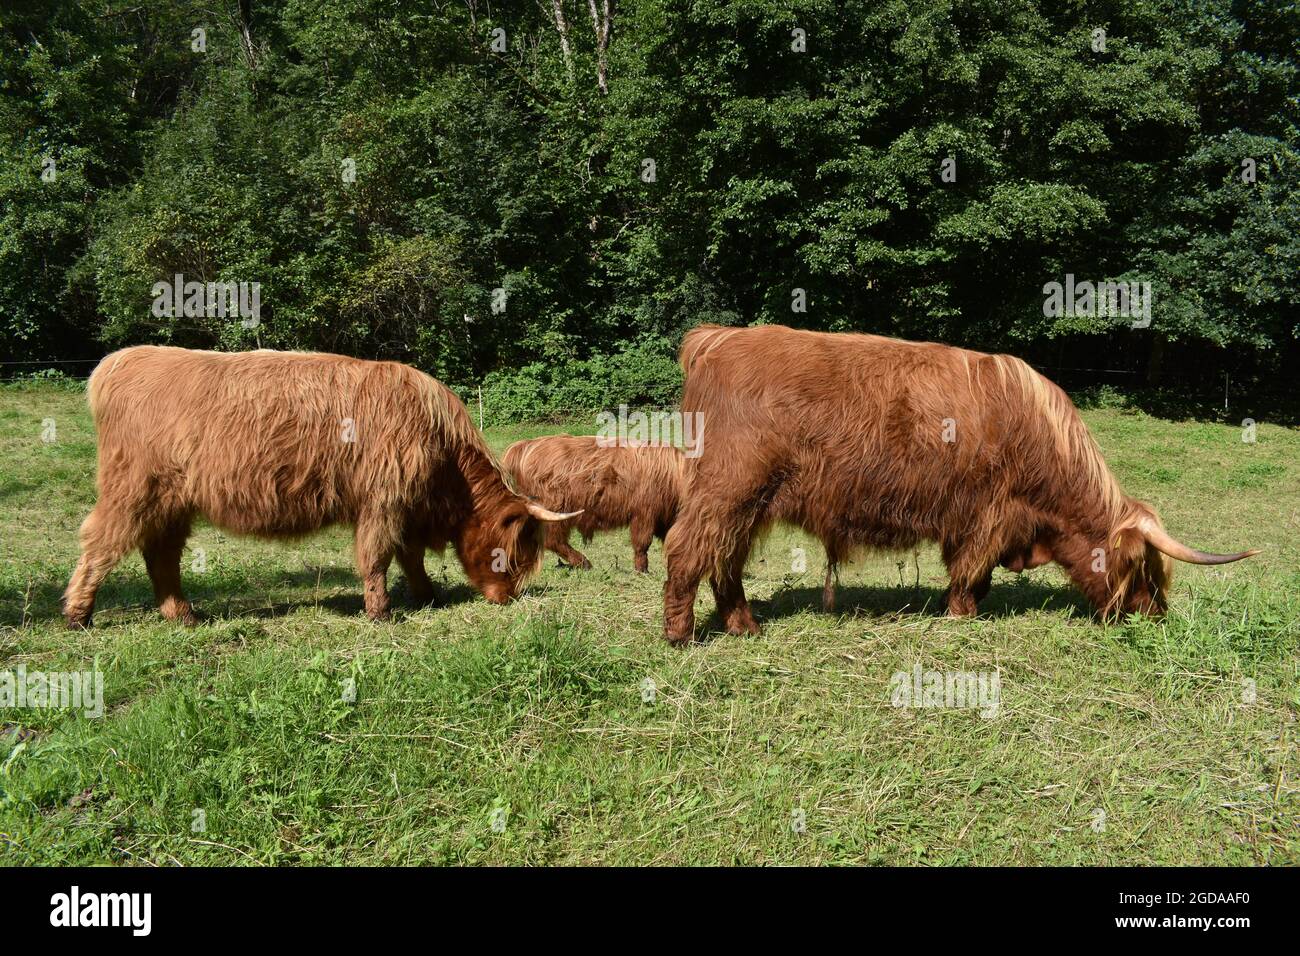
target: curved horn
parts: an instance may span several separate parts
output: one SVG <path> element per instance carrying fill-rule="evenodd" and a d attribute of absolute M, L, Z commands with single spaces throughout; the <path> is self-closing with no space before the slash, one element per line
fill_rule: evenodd
<path fill-rule="evenodd" d="M 570 519 L 582 514 L 584 509 L 567 513 L 558 513 L 551 511 L 532 501 L 527 501 L 526 506 L 528 513 L 534 517 L 544 521 L 556 522 Z"/>
<path fill-rule="evenodd" d="M 1149 518 L 1143 518 L 1138 526 L 1146 541 L 1166 555 L 1184 562 L 1201 565 L 1219 565 L 1234 562 L 1260 553 L 1260 549 L 1253 549 L 1233 554 L 1219 554 L 1203 552 L 1189 547 L 1176 540 Z"/>

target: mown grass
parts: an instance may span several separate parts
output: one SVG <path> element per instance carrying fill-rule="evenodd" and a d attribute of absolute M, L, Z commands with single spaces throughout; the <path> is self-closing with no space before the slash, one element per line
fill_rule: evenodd
<path fill-rule="evenodd" d="M 588 551 L 597 569 L 577 574 L 548 563 L 524 599 L 503 610 L 470 592 L 454 560 L 428 559 L 446 603 L 415 611 L 397 582 L 395 622 L 376 626 L 364 620 L 346 532 L 333 531 L 290 546 L 236 539 L 201 525 L 187 555 L 186 585 L 207 622 L 189 630 L 160 621 L 139 556 L 126 560 L 101 592 L 95 630 L 70 634 L 58 620 L 58 598 L 76 555 L 76 527 L 93 502 L 94 440 L 81 395 L 44 386 L 0 390 L 0 670 L 103 670 L 106 716 L 51 710 L 0 710 L 0 854 L 7 863 L 237 864 L 598 863 L 1159 864 L 1300 862 L 1297 740 L 1300 434 L 1262 422 L 1255 444 L 1242 443 L 1240 429 L 1212 423 L 1173 423 L 1111 409 L 1084 414 L 1127 489 L 1157 504 L 1174 534 L 1203 549 L 1266 548 L 1264 556 L 1219 570 L 1180 568 L 1169 619 L 1100 627 L 1054 569 L 999 576 L 978 620 L 952 621 L 932 614 L 946 583 L 936 553 L 875 556 L 844 571 L 839 616 L 820 613 L 820 549 L 796 533 L 777 530 L 751 562 L 746 587 L 766 629 L 757 639 L 717 636 L 682 652 L 659 639 L 662 556 L 656 545 L 650 576 L 635 576 L 625 535 L 603 535 Z M 889 678 L 919 662 L 926 670 L 1000 672 L 1002 706 L 992 720 L 970 710 L 893 708 Z M 540 430 L 521 427 L 489 434 L 495 447 Z M 57 440 L 42 442 L 42 420 L 54 419 Z M 796 571 L 793 549 L 806 548 L 807 570 Z M 187 570 L 202 548 L 206 571 Z M 711 613 L 706 586 L 698 611 Z"/>

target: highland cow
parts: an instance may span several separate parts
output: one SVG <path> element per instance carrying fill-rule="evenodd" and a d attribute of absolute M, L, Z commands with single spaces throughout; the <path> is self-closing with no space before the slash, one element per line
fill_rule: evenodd
<path fill-rule="evenodd" d="M 471 583 L 495 604 L 510 600 L 541 561 L 542 525 L 575 517 L 551 512 L 514 492 L 460 402 L 443 384 L 409 366 L 324 354 L 260 351 L 230 354 L 143 345 L 113 353 L 100 362 L 88 383 L 88 400 L 98 435 L 98 501 L 80 529 L 82 554 L 65 593 L 63 610 L 70 626 L 89 626 L 97 590 L 114 565 L 132 550 L 140 548 L 163 616 L 192 624 L 195 616 L 181 589 L 180 558 L 196 515 L 234 534 L 291 539 L 337 523 L 355 527 L 355 562 L 363 582 L 366 613 L 374 620 L 388 616 L 387 569 L 394 556 L 404 572 L 414 601 L 428 603 L 434 588 L 422 564 L 426 547 L 441 551 L 451 542 Z"/>
<path fill-rule="evenodd" d="M 558 511 L 581 512 L 578 517 L 548 525 L 544 544 L 572 567 L 590 569 L 590 561 L 567 542 L 574 526 L 589 544 L 594 533 L 629 526 L 636 572 L 648 572 L 648 551 L 654 537 L 663 540 L 675 516 L 682 496 L 683 452 L 672 445 L 611 443 L 594 436 L 557 435 L 516 442 L 506 450 L 501 463 L 513 478 L 519 491 Z"/>
<path fill-rule="evenodd" d="M 868 335 L 815 333 L 776 326 L 735 329 L 704 325 L 685 335 L 679 357 L 686 378 L 681 412 L 704 414 L 711 440 L 705 454 L 687 464 L 688 495 L 664 544 L 669 575 L 664 589 L 665 637 L 676 644 L 693 638 L 697 583 L 708 575 L 721 619 L 728 633 L 758 633 L 740 578 L 754 537 L 772 522 L 790 522 L 822 540 L 833 562 L 859 548 L 903 549 L 927 540 L 938 542 L 951 579 L 945 602 L 950 616 L 975 614 L 997 565 L 1019 572 L 1055 560 L 1104 616 L 1165 612 L 1172 573 L 1170 558 L 1197 564 L 1223 564 L 1259 553 L 1209 554 L 1187 547 L 1168 535 L 1152 507 L 1124 494 L 1064 391 L 1016 358 Z"/>

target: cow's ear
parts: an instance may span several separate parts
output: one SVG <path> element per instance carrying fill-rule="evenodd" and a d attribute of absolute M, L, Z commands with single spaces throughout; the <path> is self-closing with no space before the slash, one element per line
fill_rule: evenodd
<path fill-rule="evenodd" d="M 501 520 L 501 526 L 505 529 L 513 529 L 532 520 L 528 511 L 521 501 L 520 506 L 509 508 L 504 514 Z"/>

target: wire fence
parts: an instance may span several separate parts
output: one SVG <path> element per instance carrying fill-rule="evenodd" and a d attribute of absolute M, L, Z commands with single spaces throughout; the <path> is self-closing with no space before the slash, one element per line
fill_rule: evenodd
<path fill-rule="evenodd" d="M 103 357 L 67 359 L 0 360 L 0 367 L 13 367 L 17 366 L 32 367 L 38 371 L 55 365 L 78 365 L 92 369 L 101 361 Z M 1090 368 L 1048 365 L 1029 363 L 1036 369 L 1044 371 L 1064 371 L 1080 373 L 1138 375 L 1141 370 L 1131 369 Z M 84 379 L 89 377 L 89 373 L 84 376 L 70 376 Z"/>
<path fill-rule="evenodd" d="M 102 357 L 74 359 L 9 360 L 0 360 L 0 367 L 10 367 L 15 366 L 36 367 L 38 371 L 56 365 L 82 365 L 92 369 L 101 361 Z"/>
<path fill-rule="evenodd" d="M 606 407 L 548 405 L 530 412 L 513 411 L 505 416 L 486 402 L 481 384 L 452 388 L 471 413 L 481 429 L 486 425 L 528 424 L 533 425 L 569 425 L 589 421 L 593 434 L 600 427 L 602 414 L 614 415 L 616 422 L 620 408 L 626 406 L 628 415 L 643 414 L 649 417 L 672 414 L 679 411 L 675 406 L 657 406 L 627 403 L 623 406 L 619 402 Z M 58 371 L 57 380 L 85 383 L 102 358 L 80 359 L 18 360 L 0 360 L 0 369 L 25 367 L 31 370 L 25 373 L 19 368 L 16 375 L 0 371 L 0 382 L 18 385 L 43 382 L 47 378 L 39 373 L 47 371 Z M 85 374 L 69 374 L 56 366 L 78 366 L 85 367 Z"/>
<path fill-rule="evenodd" d="M 598 416 L 604 413 L 617 413 L 619 405 L 602 408 L 546 405 L 531 412 L 514 410 L 504 415 L 485 401 L 481 384 L 454 388 L 469 409 L 480 427 L 512 424 L 567 425 L 590 419 L 594 432 L 599 426 Z M 0 360 L 0 381 L 22 382 L 43 380 L 45 371 L 58 372 L 58 379 L 85 382 L 101 357 L 70 359 Z M 1137 369 L 1080 367 L 1029 363 L 1038 371 L 1051 374 L 1087 375 L 1095 379 L 1091 384 L 1102 384 L 1100 376 L 1138 376 L 1143 373 Z M 651 416 L 658 414 L 671 414 L 678 409 L 668 406 L 637 406 L 632 410 Z M 1223 406 L 1226 411 L 1229 405 L 1230 375 L 1225 371 L 1223 381 Z M 79 366 L 86 374 L 69 374 L 63 367 L 75 368 Z"/>

